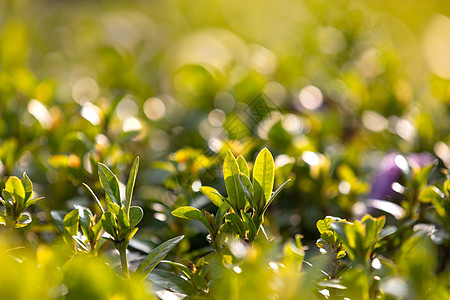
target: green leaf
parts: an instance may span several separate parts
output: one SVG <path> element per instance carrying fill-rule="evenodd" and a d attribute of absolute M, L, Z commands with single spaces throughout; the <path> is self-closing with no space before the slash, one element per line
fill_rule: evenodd
<path fill-rule="evenodd" d="M 270 198 L 268 202 L 266 204 L 264 208 L 263 207 L 262 215 L 264 215 L 268 208 L 273 202 L 277 197 L 286 184 L 291 180 L 289 179 L 281 185 L 273 194 Z"/>
<path fill-rule="evenodd" d="M 211 187 L 206 186 L 202 186 L 200 189 L 200 192 L 204 194 L 205 196 L 209 198 L 212 203 L 218 207 L 220 207 L 225 200 L 225 198 L 215 189 Z"/>
<path fill-rule="evenodd" d="M 445 195 L 435 186 L 429 186 L 423 190 L 422 191 L 419 195 L 419 200 L 424 203 L 428 203 L 436 200 L 440 201 L 439 200 L 445 197 Z"/>
<path fill-rule="evenodd" d="M 324 232 L 332 229 L 330 225 L 333 222 L 338 222 L 342 220 L 341 218 L 328 216 L 326 217 L 318 221 L 317 220 L 316 226 L 319 231 L 321 234 L 324 233 Z"/>
<path fill-rule="evenodd" d="M 222 223 L 222 221 L 230 206 L 227 202 L 223 202 L 223 203 L 219 208 L 215 216 L 215 220 L 216 226 L 218 229 Z"/>
<path fill-rule="evenodd" d="M 253 170 L 253 177 L 254 199 L 255 205 L 260 212 L 269 200 L 272 193 L 274 181 L 274 161 L 272 155 L 268 149 L 264 147 L 260 152 L 256 158 Z"/>
<path fill-rule="evenodd" d="M 238 164 L 234 156 L 231 151 L 228 151 L 227 155 L 226 155 L 223 167 L 223 172 L 225 183 L 226 188 L 231 205 L 233 209 L 237 212 L 245 208 L 245 196 L 239 181 L 239 173 L 240 173 Z"/>
<path fill-rule="evenodd" d="M 116 240 L 118 239 L 117 228 L 117 226 L 115 218 L 113 214 L 109 211 L 107 211 L 102 215 L 102 219 L 101 220 L 104 230 L 109 234 Z"/>
<path fill-rule="evenodd" d="M 126 228 L 130 225 L 129 222 L 128 218 L 126 217 L 125 213 L 121 208 L 120 206 L 112 202 L 110 202 L 106 205 L 108 206 L 108 210 L 112 212 L 114 214 L 118 221 L 121 228 Z"/>
<path fill-rule="evenodd" d="M 119 182 L 117 178 L 107 166 L 99 162 L 98 167 L 98 171 L 100 182 L 102 186 L 105 191 L 107 196 L 106 198 L 108 199 L 108 197 L 116 204 L 120 206 L 121 206 L 120 193 L 119 186 Z"/>
<path fill-rule="evenodd" d="M 137 269 L 136 272 L 140 277 L 141 280 L 144 280 L 148 275 L 164 257 L 168 254 L 170 250 L 178 244 L 184 237 L 183 235 L 171 239 L 163 243 L 151 251 L 147 256 L 142 262 Z"/>
<path fill-rule="evenodd" d="M 205 216 L 201 211 L 196 208 L 188 206 L 182 206 L 172 211 L 172 215 L 176 216 L 177 217 L 192 220 L 197 220 L 203 223 L 208 230 L 211 234 L 215 234 L 213 229 L 210 225 Z"/>
<path fill-rule="evenodd" d="M 242 221 L 239 216 L 235 213 L 231 213 L 225 216 L 225 220 L 231 224 L 236 234 L 239 234 L 241 238 L 245 238 L 245 235 L 246 229 L 243 222 Z"/>
<path fill-rule="evenodd" d="M 245 174 L 248 178 L 249 176 L 250 178 L 248 165 L 245 159 L 242 155 L 240 155 L 236 158 L 239 168 L 240 172 Z"/>
<path fill-rule="evenodd" d="M 4 189 L 3 191 L 2 189 L 2 195 L 4 200 L 5 210 L 6 215 L 12 217 L 15 213 L 15 204 L 16 202 L 14 196 L 9 192 Z"/>
<path fill-rule="evenodd" d="M 354 224 L 347 222 L 332 222 L 330 225 L 331 227 L 336 233 L 346 247 L 349 256 L 352 260 L 356 258 L 355 246 L 356 246 L 354 227 L 353 229 L 352 225 Z"/>
<path fill-rule="evenodd" d="M 142 208 L 138 206 L 133 206 L 130 208 L 129 217 L 130 223 L 130 227 L 135 227 L 142 219 L 144 214 Z"/>
<path fill-rule="evenodd" d="M 22 207 L 24 203 L 25 199 L 25 190 L 21 180 L 18 177 L 12 176 L 10 177 L 9 177 L 5 185 L 5 190 L 11 194 L 12 195 L 13 195 L 16 202 L 16 208 L 20 210 Z"/>
<path fill-rule="evenodd" d="M 31 216 L 27 213 L 23 213 L 18 219 L 15 225 L 15 228 L 21 228 L 26 226 L 30 224 L 32 220 Z"/>
<path fill-rule="evenodd" d="M 138 170 L 139 166 L 139 157 L 136 157 L 131 168 L 129 178 L 126 187 L 126 200 L 125 207 L 127 215 L 128 216 L 129 216 L 132 197 L 135 184 Z"/>
<path fill-rule="evenodd" d="M 257 229 L 255 224 L 253 220 L 243 211 L 241 211 L 242 218 L 244 221 L 245 225 L 249 232 L 249 238 L 253 239 L 257 234 Z"/>
<path fill-rule="evenodd" d="M 25 209 L 39 201 L 44 199 L 44 197 L 38 197 L 40 198 L 30 199 L 29 200 L 25 202 L 25 204 L 23 208 L 25 211 Z"/>
<path fill-rule="evenodd" d="M 444 192 L 447 196 L 448 198 L 450 195 L 450 179 L 446 179 L 448 180 L 445 180 L 443 187 L 444 187 Z"/>
<path fill-rule="evenodd" d="M 202 291 L 206 292 L 208 288 L 208 284 L 206 280 L 198 275 L 199 274 L 193 274 L 192 279 L 191 277 L 192 282 L 197 289 Z"/>
<path fill-rule="evenodd" d="M 79 211 L 78 209 L 74 209 L 65 216 L 63 220 L 63 231 L 64 237 L 67 243 L 72 244 L 73 241 L 72 236 L 76 236 L 78 232 L 79 220 Z"/>
<path fill-rule="evenodd" d="M 92 237 L 92 239 L 90 239 L 90 242 L 98 240 L 100 238 L 102 227 L 102 221 L 98 222 L 91 227 Z"/>
<path fill-rule="evenodd" d="M 54 221 L 56 226 L 60 231 L 62 233 L 64 233 L 63 218 L 64 220 L 65 212 L 63 211 L 59 211 L 53 210 L 52 212 L 51 210 L 51 215 Z"/>
<path fill-rule="evenodd" d="M 25 174 L 27 173 L 23 173 L 23 175 L 21 181 L 25 191 L 25 202 L 27 202 L 33 195 L 33 186 L 31 181 L 27 175 Z"/>
<path fill-rule="evenodd" d="M 252 184 L 249 179 L 244 173 L 240 173 L 239 175 L 239 179 L 240 183 L 245 195 L 248 200 L 251 207 L 255 209 L 256 209 L 253 199 L 253 188 Z"/>
<path fill-rule="evenodd" d="M 188 267 L 180 263 L 167 260 L 162 260 L 161 263 L 166 263 L 174 266 L 180 269 L 189 279 L 191 278 L 193 273 L 192 272 Z"/>
<path fill-rule="evenodd" d="M 118 236 L 118 240 L 121 241 L 123 240 L 130 241 L 134 236 L 137 232 L 139 228 L 137 227 L 136 227 L 129 229 L 125 229 L 121 230 L 121 231 Z"/>
<path fill-rule="evenodd" d="M 83 186 L 85 186 L 89 192 L 90 192 L 94 199 L 96 201 L 102 212 L 103 215 L 105 212 L 99 200 L 95 194 L 92 190 L 87 184 L 83 183 Z"/>
<path fill-rule="evenodd" d="M 79 214 L 80 226 L 84 235 L 90 240 L 91 240 L 90 232 L 91 215 L 88 209 L 83 207 L 79 207 L 78 210 L 79 210 Z"/>

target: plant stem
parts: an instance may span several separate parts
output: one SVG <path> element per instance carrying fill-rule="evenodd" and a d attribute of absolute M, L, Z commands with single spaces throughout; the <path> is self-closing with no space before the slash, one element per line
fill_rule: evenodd
<path fill-rule="evenodd" d="M 118 241 L 115 245 L 117 250 L 119 251 L 121 263 L 122 271 L 123 275 L 125 278 L 129 278 L 130 277 L 129 274 L 128 264 L 126 251 L 128 244 L 127 242 L 123 241 L 119 242 Z"/>

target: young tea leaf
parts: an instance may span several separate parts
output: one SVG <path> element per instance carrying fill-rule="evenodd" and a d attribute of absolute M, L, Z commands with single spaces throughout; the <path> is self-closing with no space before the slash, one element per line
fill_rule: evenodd
<path fill-rule="evenodd" d="M 200 192 L 204 194 L 205 196 L 209 198 L 212 203 L 218 207 L 220 207 L 225 200 L 223 196 L 215 189 L 211 187 L 206 186 L 202 186 L 200 189 Z"/>
<path fill-rule="evenodd" d="M 255 204 L 261 211 L 269 200 L 272 193 L 274 181 L 274 161 L 272 155 L 268 149 L 264 147 L 260 152 L 256 158 L 253 170 L 253 178 L 254 198 Z"/>
<path fill-rule="evenodd" d="M 240 155 L 236 158 L 239 168 L 240 172 L 245 174 L 248 178 L 249 176 L 250 178 L 248 165 L 245 159 L 242 155 Z"/>
<path fill-rule="evenodd" d="M 245 196 L 239 181 L 239 173 L 240 173 L 238 164 L 234 156 L 231 151 L 228 151 L 227 155 L 226 155 L 223 167 L 223 172 L 225 184 L 229 199 L 233 209 L 236 211 L 240 211 L 240 210 L 245 208 Z"/>
<path fill-rule="evenodd" d="M 31 181 L 27 175 L 26 174 L 24 172 L 21 180 L 23 186 L 25 190 L 25 202 L 27 202 L 33 195 L 33 186 Z"/>
<path fill-rule="evenodd" d="M 253 198 L 253 188 L 252 184 L 249 179 L 248 176 L 243 173 L 240 173 L 239 176 L 239 180 L 242 188 L 246 197 L 249 202 L 250 206 L 255 209 L 256 209 Z"/>
<path fill-rule="evenodd" d="M 5 190 L 11 194 L 12 195 L 13 195 L 16 202 L 16 207 L 21 208 L 24 203 L 25 199 L 25 190 L 21 180 L 14 176 L 10 176 L 12 177 L 9 177 L 5 185 Z"/>
<path fill-rule="evenodd" d="M 208 222 L 205 216 L 201 211 L 196 208 L 188 206 L 182 206 L 172 211 L 172 215 L 176 216 L 177 217 L 192 220 L 197 220 L 203 223 L 208 230 L 211 234 L 215 234 L 213 229 Z"/>
<path fill-rule="evenodd" d="M 135 184 L 138 170 L 139 166 L 139 157 L 136 157 L 131 168 L 131 169 L 128 181 L 126 187 L 126 200 L 125 207 L 127 215 L 128 216 L 129 216 L 132 197 Z"/>
<path fill-rule="evenodd" d="M 119 186 L 119 182 L 117 178 L 107 166 L 99 162 L 98 167 L 98 171 L 100 182 L 107 195 L 114 203 L 120 206 L 121 206 L 120 193 Z"/>

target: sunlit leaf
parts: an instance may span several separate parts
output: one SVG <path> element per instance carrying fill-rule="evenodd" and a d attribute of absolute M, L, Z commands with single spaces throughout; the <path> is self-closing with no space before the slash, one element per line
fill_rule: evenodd
<path fill-rule="evenodd" d="M 225 200 L 223 196 L 215 189 L 211 187 L 206 186 L 202 186 L 200 189 L 200 192 L 204 194 L 205 196 L 209 198 L 212 203 L 218 207 L 220 207 Z"/>
<path fill-rule="evenodd" d="M 223 167 L 223 172 L 224 178 L 229 200 L 233 209 L 236 211 L 238 211 L 245 208 L 245 196 L 239 181 L 239 173 L 240 173 L 238 164 L 234 156 L 231 151 L 228 151 L 227 155 L 226 155 Z"/>
<path fill-rule="evenodd" d="M 119 183 L 118 179 L 117 178 L 107 166 L 99 162 L 98 167 L 98 171 L 100 182 L 108 197 L 116 204 L 120 206 L 121 206 L 120 196 Z"/>
<path fill-rule="evenodd" d="M 250 177 L 250 175 L 248 165 L 245 159 L 242 155 L 240 155 L 236 158 L 239 168 L 240 172 L 244 174 L 248 177 Z"/>
<path fill-rule="evenodd" d="M 5 185 L 5 190 L 14 196 L 15 201 L 17 206 L 21 208 L 24 203 L 25 197 L 25 190 L 21 180 L 14 176 L 10 176 L 12 177 L 9 177 Z"/>
<path fill-rule="evenodd" d="M 132 198 L 134 188 L 136 180 L 138 170 L 139 166 L 139 157 L 136 157 L 131 168 L 131 169 L 128 181 L 126 187 L 126 195 L 125 210 L 127 214 L 127 217 L 130 213 L 130 209 Z"/>
<path fill-rule="evenodd" d="M 274 161 L 272 155 L 268 149 L 264 148 L 265 149 L 261 150 L 256 159 L 253 169 L 253 181 L 254 197 L 255 205 L 259 210 L 263 210 L 264 207 L 269 200 L 272 193 L 273 186 L 274 182 Z"/>
<path fill-rule="evenodd" d="M 203 223 L 210 233 L 213 234 L 214 232 L 213 228 L 211 226 L 202 212 L 196 208 L 188 206 L 182 206 L 172 211 L 172 215 L 176 216 L 177 217 L 192 220 L 197 220 Z"/>

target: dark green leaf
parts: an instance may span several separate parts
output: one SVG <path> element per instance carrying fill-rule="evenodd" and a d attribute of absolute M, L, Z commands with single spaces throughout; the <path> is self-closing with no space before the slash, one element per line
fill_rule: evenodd
<path fill-rule="evenodd" d="M 234 229 L 236 234 L 239 234 L 241 238 L 245 238 L 245 234 L 246 230 L 244 225 L 242 221 L 239 216 L 235 213 L 231 213 L 225 216 L 225 220 L 230 223 Z"/>
<path fill-rule="evenodd" d="M 248 214 L 243 211 L 241 211 L 242 218 L 244 221 L 244 223 L 249 232 L 249 237 L 253 238 L 255 237 L 257 233 L 257 229 L 255 224 L 253 220 L 248 216 Z"/>
<path fill-rule="evenodd" d="M 141 280 L 144 280 L 148 275 L 164 257 L 168 254 L 170 250 L 178 244 L 184 237 L 183 235 L 171 239 L 163 243 L 151 251 L 138 267 L 135 274 L 139 274 Z"/>
<path fill-rule="evenodd" d="M 65 212 L 63 211 L 57 211 L 53 210 L 55 211 L 51 211 L 51 215 L 54 221 L 56 226 L 60 231 L 62 233 L 64 232 L 63 221 L 65 214 Z"/>
<path fill-rule="evenodd" d="M 222 221 L 230 206 L 227 202 L 223 202 L 223 203 L 219 208 L 215 216 L 215 221 L 217 229 L 218 228 L 221 226 L 222 222 Z"/>
<path fill-rule="evenodd" d="M 91 240 L 90 231 L 91 233 L 90 227 L 91 219 L 91 215 L 88 209 L 81 207 L 79 207 L 78 210 L 79 210 L 79 214 L 80 226 L 84 235 L 90 240 Z"/>
<path fill-rule="evenodd" d="M 208 284 L 205 279 L 196 274 L 193 274 L 191 279 L 193 283 L 196 288 L 205 292 L 206 292 L 208 288 Z"/>

